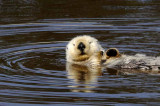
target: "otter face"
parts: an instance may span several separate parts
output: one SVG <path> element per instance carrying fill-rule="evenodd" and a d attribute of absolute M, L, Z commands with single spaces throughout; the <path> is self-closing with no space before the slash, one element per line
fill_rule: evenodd
<path fill-rule="evenodd" d="M 81 38 L 83 39 L 79 39 L 75 40 L 75 41 L 73 45 L 73 54 L 78 55 L 76 56 L 89 55 L 90 51 L 91 53 L 90 49 L 90 45 L 91 46 L 89 42 L 85 39 Z M 70 49 L 71 49 L 71 48 L 70 47 Z"/>
<path fill-rule="evenodd" d="M 73 56 L 77 56 L 88 55 L 91 51 L 90 50 L 90 46 L 89 42 L 85 39 L 81 38 L 77 39 L 73 40 L 75 41 L 70 42 L 70 44 L 68 46 L 68 50 L 66 50 L 70 53 L 67 55 Z"/>
<path fill-rule="evenodd" d="M 89 36 L 79 36 L 74 38 L 68 43 L 68 44 L 66 48 L 66 57 L 67 61 L 84 61 L 90 58 L 90 56 L 91 56 L 96 52 L 100 51 L 102 49 L 97 40 L 97 39 L 94 38 Z"/>

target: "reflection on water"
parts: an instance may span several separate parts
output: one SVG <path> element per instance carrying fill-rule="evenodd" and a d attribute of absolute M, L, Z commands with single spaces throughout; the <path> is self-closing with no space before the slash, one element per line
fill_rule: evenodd
<path fill-rule="evenodd" d="M 98 39 L 101 45 L 106 49 L 113 47 L 118 48 L 121 53 L 130 55 L 140 53 L 155 57 L 159 55 L 160 51 L 159 49 L 160 45 L 160 20 L 159 15 L 160 0 L 113 0 L 102 0 L 98 1 L 84 0 L 18 0 L 0 0 L 0 87 L 0 105 L 12 106 L 33 105 L 82 105 L 140 105 L 159 105 L 160 101 L 160 82 L 159 84 L 160 76 L 155 73 L 151 75 L 146 72 L 141 72 L 138 70 L 117 70 L 101 68 L 94 69 L 66 63 L 65 56 L 65 46 L 69 40 L 78 35 L 90 35 Z"/>
<path fill-rule="evenodd" d="M 66 69 L 68 73 L 68 78 L 74 80 L 74 84 L 71 86 L 68 87 L 78 88 L 76 89 L 71 90 L 74 92 L 78 92 L 82 91 L 87 92 L 92 92 L 92 89 L 96 87 L 97 82 L 98 78 L 98 76 L 101 76 L 102 74 L 102 72 L 101 67 L 93 67 L 95 68 L 91 67 L 84 66 L 68 63 L 66 65 Z"/>

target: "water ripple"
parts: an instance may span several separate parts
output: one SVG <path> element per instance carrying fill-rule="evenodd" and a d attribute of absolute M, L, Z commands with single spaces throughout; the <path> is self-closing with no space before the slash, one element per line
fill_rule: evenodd
<path fill-rule="evenodd" d="M 121 53 L 132 54 L 141 53 L 149 55 L 158 55 L 159 49 L 158 29 L 159 25 L 156 18 L 89 18 L 71 18 L 67 19 L 45 19 L 30 23 L 14 24 L 1 25 L 0 28 L 1 33 L 0 37 L 1 39 L 0 44 L 2 45 L 0 48 L 0 86 L 0 102 L 16 103 L 31 104 L 62 104 L 71 103 L 72 105 L 76 104 L 82 105 L 86 104 L 91 105 L 99 105 L 99 101 L 103 104 L 101 105 L 126 103 L 133 104 L 135 103 L 140 104 L 149 101 L 156 103 L 159 101 L 160 84 L 159 83 L 159 76 L 153 75 L 139 74 L 123 75 L 112 72 L 111 73 L 105 69 L 98 68 L 94 69 L 67 64 L 65 58 L 65 46 L 70 39 L 78 35 L 88 34 L 97 38 L 105 49 L 112 47 L 115 47 L 119 49 Z M 85 73 L 81 71 L 85 69 Z"/>

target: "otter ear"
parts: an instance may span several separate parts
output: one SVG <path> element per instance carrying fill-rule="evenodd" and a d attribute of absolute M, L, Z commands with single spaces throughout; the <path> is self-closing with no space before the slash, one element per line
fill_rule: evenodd
<path fill-rule="evenodd" d="M 116 57 L 120 55 L 119 51 L 117 50 L 119 49 L 114 48 L 110 48 L 106 51 L 106 55 L 109 57 Z"/>

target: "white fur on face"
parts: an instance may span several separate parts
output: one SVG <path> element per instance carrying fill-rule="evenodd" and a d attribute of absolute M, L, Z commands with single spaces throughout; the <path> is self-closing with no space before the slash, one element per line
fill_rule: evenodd
<path fill-rule="evenodd" d="M 81 56 L 81 54 L 80 56 L 81 52 L 78 48 L 79 43 L 82 42 L 85 46 L 84 52 L 86 57 L 88 57 L 86 56 L 90 57 L 95 53 L 100 51 L 103 50 L 99 43 L 98 44 L 98 40 L 90 36 L 85 35 L 83 36 L 79 36 L 74 38 L 70 41 L 66 47 L 66 58 L 68 62 L 74 62 L 73 60 Z"/>

